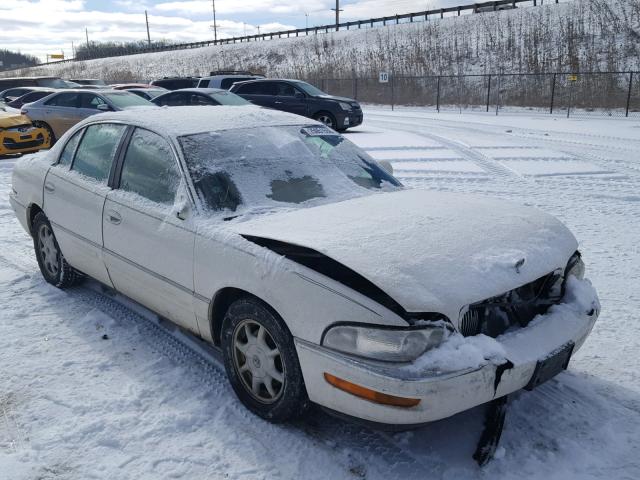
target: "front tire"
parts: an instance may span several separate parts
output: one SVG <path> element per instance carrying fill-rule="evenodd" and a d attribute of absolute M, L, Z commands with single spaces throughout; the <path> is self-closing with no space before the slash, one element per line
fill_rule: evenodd
<path fill-rule="evenodd" d="M 253 297 L 247 296 L 235 301 L 228 309 L 223 320 L 221 342 L 225 367 L 230 382 L 237 396 L 247 408 L 264 419 L 277 423 L 297 418 L 305 412 L 309 403 L 292 336 L 280 318 L 264 303 Z"/>
<path fill-rule="evenodd" d="M 57 140 L 54 133 L 52 128 L 46 122 L 36 121 L 32 123 L 34 124 L 34 126 L 41 128 L 43 128 L 47 133 L 48 134 L 50 143 L 49 144 L 50 147 L 54 145 L 55 144 Z"/>
<path fill-rule="evenodd" d="M 40 271 L 47 282 L 59 288 L 66 288 L 74 285 L 81 281 L 83 277 L 79 272 L 69 265 L 61 251 L 52 229 L 50 223 L 44 213 L 40 212 L 35 216 L 32 228 L 33 233 L 34 247 Z"/>
<path fill-rule="evenodd" d="M 321 122 L 330 128 L 335 129 L 333 130 L 338 130 L 336 117 L 330 113 L 325 111 L 322 111 L 315 114 L 313 118 L 316 120 Z"/>

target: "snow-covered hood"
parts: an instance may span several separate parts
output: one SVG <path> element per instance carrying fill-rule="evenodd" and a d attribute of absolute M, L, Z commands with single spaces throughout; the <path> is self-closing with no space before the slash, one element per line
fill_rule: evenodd
<path fill-rule="evenodd" d="M 558 268 L 563 268 L 577 248 L 577 242 L 568 229 L 555 218 L 536 209 L 486 197 L 419 190 L 403 190 L 398 192 L 375 194 L 336 203 L 259 217 L 237 224 L 233 227 L 238 233 L 277 240 L 313 249 L 345 265 L 377 285 L 409 312 L 440 312 L 456 320 L 462 306 L 497 295 L 534 280 Z"/>

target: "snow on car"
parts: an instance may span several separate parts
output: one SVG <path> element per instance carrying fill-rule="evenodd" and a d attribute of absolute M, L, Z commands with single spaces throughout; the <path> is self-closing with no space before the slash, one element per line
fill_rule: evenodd
<path fill-rule="evenodd" d="M 407 427 L 443 418 L 524 388 L 531 389 L 562 371 L 590 332 L 601 310 L 596 293 L 584 274 L 585 267 L 572 234 L 561 222 L 539 210 L 485 197 L 407 189 L 360 148 L 322 124 L 290 114 L 251 107 L 187 107 L 107 113 L 84 120 L 68 131 L 50 151 L 23 159 L 15 165 L 10 202 L 20 222 L 33 237 L 36 256 L 45 280 L 62 288 L 91 276 L 215 345 L 222 351 L 227 375 L 239 399 L 254 413 L 275 422 L 299 416 L 311 401 L 341 415 L 382 424 Z"/>

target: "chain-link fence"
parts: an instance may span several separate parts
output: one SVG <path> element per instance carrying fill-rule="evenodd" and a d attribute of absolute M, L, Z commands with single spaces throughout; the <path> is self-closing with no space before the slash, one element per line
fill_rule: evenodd
<path fill-rule="evenodd" d="M 559 115 L 590 115 L 623 116 L 640 115 L 640 72 L 589 72 L 584 73 L 508 74 L 441 76 L 389 76 L 387 83 L 381 83 L 378 78 L 309 79 L 309 81 L 330 94 L 354 98 L 363 103 L 397 106 L 416 106 L 432 108 L 438 111 L 465 111 L 474 110 L 498 113 L 504 110 L 536 110 Z"/>

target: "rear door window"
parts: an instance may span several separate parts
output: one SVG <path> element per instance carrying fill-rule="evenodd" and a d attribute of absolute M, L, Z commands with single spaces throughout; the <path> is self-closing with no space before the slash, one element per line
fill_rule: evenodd
<path fill-rule="evenodd" d="M 123 134 L 127 127 L 124 125 L 104 123 L 88 126 L 84 135 L 76 152 L 72 167 L 72 170 L 99 181 L 105 182 L 108 178 L 113 160 Z"/>
<path fill-rule="evenodd" d="M 277 90 L 275 82 L 256 82 L 243 85 L 238 89 L 237 93 L 241 94 L 254 95 L 277 95 Z"/>
<path fill-rule="evenodd" d="M 58 94 L 44 103 L 49 106 L 66 107 L 76 108 L 78 106 L 79 98 L 79 94 L 74 92 L 67 93 Z"/>
<path fill-rule="evenodd" d="M 160 136 L 147 130 L 137 128 L 131 137 L 123 163 L 119 189 L 126 191 L 136 193 L 154 202 L 169 205 L 173 204 L 180 181 L 180 173 L 174 156 L 168 142 Z"/>
<path fill-rule="evenodd" d="M 188 105 L 188 98 L 186 94 L 182 92 L 174 93 L 164 96 L 156 101 L 157 104 L 162 106 L 164 105 L 171 106 L 175 106 Z"/>
<path fill-rule="evenodd" d="M 84 130 L 79 130 L 69 139 L 64 148 L 59 158 L 58 165 L 69 165 L 71 164 L 78 144 Z"/>

